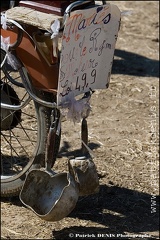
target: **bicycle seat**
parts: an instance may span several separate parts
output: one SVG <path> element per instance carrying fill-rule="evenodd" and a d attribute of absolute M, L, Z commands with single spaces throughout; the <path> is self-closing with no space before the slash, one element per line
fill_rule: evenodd
<path fill-rule="evenodd" d="M 55 14 L 51 14 L 38 11 L 39 10 L 32 9 L 28 7 L 17 6 L 17 7 L 12 8 L 7 10 L 6 13 L 7 19 L 11 19 L 16 21 L 22 23 L 34 26 L 40 28 L 38 29 L 46 30 L 50 30 L 51 25 L 57 18 L 61 23 L 63 19 L 64 18 Z"/>
<path fill-rule="evenodd" d="M 56 1 L 50 0 L 52 1 L 21 1 L 19 2 L 19 6 L 28 7 L 39 11 L 44 13 L 48 13 L 55 14 L 59 16 L 63 16 L 65 10 L 70 3 L 75 2 L 73 1 L 68 0 L 66 1 Z"/>

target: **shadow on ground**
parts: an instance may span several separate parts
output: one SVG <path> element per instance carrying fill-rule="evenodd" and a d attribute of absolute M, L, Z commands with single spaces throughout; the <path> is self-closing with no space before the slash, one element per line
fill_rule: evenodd
<path fill-rule="evenodd" d="M 63 157 L 67 157 L 69 158 L 74 157 L 78 157 L 83 155 L 81 147 L 80 149 L 76 149 L 72 151 L 70 149 L 71 146 L 69 142 L 67 141 L 63 141 L 63 143 L 62 147 L 61 147 L 59 152 L 58 155 L 59 158 Z M 96 149 L 100 147 L 100 144 L 95 143 L 91 142 L 88 145 L 88 146 L 91 150 Z"/>
<path fill-rule="evenodd" d="M 147 235 L 146 232 L 154 232 L 159 231 L 158 201 L 158 197 L 153 197 L 156 202 L 155 212 L 151 212 L 154 210 L 151 207 L 153 199 L 152 200 L 153 196 L 148 194 L 116 186 L 109 187 L 105 185 L 101 185 L 99 193 L 94 195 L 79 198 L 79 200 L 76 207 L 69 217 L 81 219 L 94 222 L 93 227 L 81 226 L 76 226 L 68 228 L 58 231 L 53 231 L 53 237 L 56 239 L 68 239 L 69 234 L 73 234 L 74 237 L 77 234 L 82 235 L 86 234 L 91 235 L 104 234 L 105 238 L 112 238 L 118 237 L 118 239 L 123 239 L 122 237 L 127 231 L 131 236 L 136 235 Z M 104 226 L 101 227 L 96 227 L 96 224 L 100 224 Z M 125 237 L 125 239 L 131 239 L 126 237 Z M 153 238 L 156 239 L 156 237 Z"/>
<path fill-rule="evenodd" d="M 130 52 L 122 50 L 116 49 L 115 52 L 115 58 L 113 62 L 112 74 L 122 74 L 145 77 L 159 77 L 159 61 L 147 58 L 143 56 Z"/>

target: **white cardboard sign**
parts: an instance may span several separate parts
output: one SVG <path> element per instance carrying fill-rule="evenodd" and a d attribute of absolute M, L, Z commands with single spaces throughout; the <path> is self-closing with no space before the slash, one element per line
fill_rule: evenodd
<path fill-rule="evenodd" d="M 117 6 L 108 4 L 105 5 L 97 6 L 90 9 L 83 10 L 79 10 L 72 12 L 70 16 L 67 20 L 62 38 L 62 46 L 60 66 L 58 88 L 57 101 L 58 105 L 63 105 L 72 95 L 76 96 L 81 94 L 90 90 L 98 89 L 102 89 L 106 88 L 109 83 L 115 48 L 115 44 L 117 39 L 120 22 L 120 11 Z"/>

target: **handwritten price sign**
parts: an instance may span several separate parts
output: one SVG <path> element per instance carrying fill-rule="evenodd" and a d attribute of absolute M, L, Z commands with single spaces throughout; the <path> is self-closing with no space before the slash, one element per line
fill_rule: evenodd
<path fill-rule="evenodd" d="M 67 20 L 62 38 L 62 46 L 60 66 L 58 89 L 57 100 L 58 105 L 65 103 L 72 95 L 76 96 L 81 94 L 90 90 L 99 89 L 103 89 L 108 87 L 109 83 L 115 48 L 115 44 L 117 39 L 120 22 L 120 12 L 116 5 L 105 4 L 100 6 L 85 10 L 79 10 L 72 12 L 70 16 Z"/>

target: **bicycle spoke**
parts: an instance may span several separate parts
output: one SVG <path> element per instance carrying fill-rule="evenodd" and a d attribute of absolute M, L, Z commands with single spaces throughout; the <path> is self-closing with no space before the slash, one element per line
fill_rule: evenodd
<path fill-rule="evenodd" d="M 20 172 L 20 169 L 14 164 L 12 163 L 15 162 L 16 164 L 16 160 L 15 157 L 11 156 L 10 159 L 11 157 L 11 161 L 9 158 L 2 154 L 2 159 L 1 164 L 2 162 L 2 168 L 4 169 L 3 167 L 3 163 L 4 161 L 4 166 L 8 164 L 6 163 L 9 163 L 9 167 L 5 169 L 10 169 L 13 171 L 15 168 L 16 172 Z M 1 175 L 4 175 L 2 173 L 4 173 L 4 170 L 2 172 L 2 169 L 1 170 Z M 10 172 L 9 170 L 8 172 Z"/>
<path fill-rule="evenodd" d="M 18 156 L 16 157 L 20 157 L 18 153 L 16 151 L 12 146 L 9 140 L 5 137 L 4 138 L 5 140 L 9 145 L 11 149 L 10 150 L 10 154 L 12 157 L 12 151 Z"/>
<path fill-rule="evenodd" d="M 20 137 L 18 137 L 19 140 L 22 140 L 27 142 L 27 141 L 29 142 L 32 140 L 28 139 Z M 12 136 L 12 141 L 16 140 L 15 141 L 17 140 L 17 137 Z M 6 134 L 2 134 L 3 136 L 8 137 L 10 136 Z M 36 141 L 33 141 L 33 139 L 32 142 L 36 143 Z M 30 130 L 29 128 L 28 130 Z M 26 128 L 26 130 L 27 130 L 27 129 Z"/>
<path fill-rule="evenodd" d="M 21 147 L 21 149 L 25 152 L 29 159 L 29 156 L 27 152 L 24 147 L 19 140 L 19 138 L 15 136 L 16 135 L 12 132 L 14 131 L 11 131 L 17 141 Z"/>
<path fill-rule="evenodd" d="M 35 149 L 37 142 L 37 118 L 35 115 L 35 107 L 33 101 L 29 101 L 28 105 L 24 106 L 23 110 L 13 110 L 2 109 L 3 113 L 1 117 L 1 152 L 1 172 L 2 180 L 9 178 L 20 173 L 24 168 L 33 158 L 33 153 Z M 20 73 L 18 70 L 17 72 L 10 70 L 5 67 L 0 71 L 2 72 L 1 77 L 1 90 L 4 94 L 3 103 L 13 105 L 21 105 L 27 100 L 28 96 L 27 92 L 23 86 Z"/>

